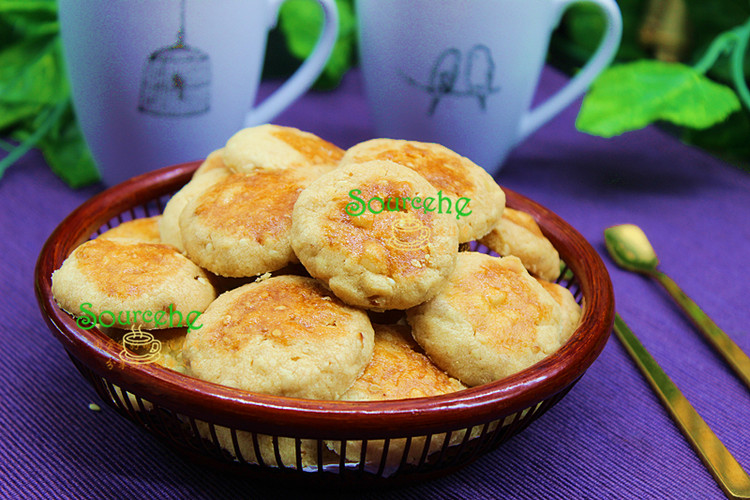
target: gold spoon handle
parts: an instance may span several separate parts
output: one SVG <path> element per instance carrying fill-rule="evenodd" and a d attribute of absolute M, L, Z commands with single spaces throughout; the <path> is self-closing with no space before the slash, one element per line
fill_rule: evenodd
<path fill-rule="evenodd" d="M 728 497 L 734 499 L 750 499 L 750 478 L 677 387 L 640 342 L 617 313 L 614 322 L 615 333 L 637 365 L 661 401 L 716 481 Z"/>
<path fill-rule="evenodd" d="M 693 300 L 689 298 L 673 280 L 661 271 L 654 270 L 651 274 L 667 291 L 688 316 L 694 324 L 714 348 L 720 354 L 736 373 L 749 389 L 750 387 L 750 358 Z"/>

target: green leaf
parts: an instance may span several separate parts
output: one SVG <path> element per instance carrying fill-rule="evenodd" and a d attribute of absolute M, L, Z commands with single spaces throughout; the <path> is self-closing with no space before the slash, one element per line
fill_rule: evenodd
<path fill-rule="evenodd" d="M 0 131 L 9 134 L 32 125 L 32 121 L 47 108 L 68 97 L 69 89 L 63 65 L 54 2 L 48 1 L 20 1 L 0 0 L 0 83 Z"/>
<path fill-rule="evenodd" d="M 320 6 L 313 0 L 288 0 L 282 5 L 279 16 L 279 27 L 285 38 L 290 53 L 300 60 L 306 59 L 312 51 L 320 34 L 323 16 Z M 324 69 L 316 84 L 316 88 L 333 88 L 337 86 L 344 74 L 353 64 L 356 40 L 356 19 L 353 8 L 352 0 L 336 0 L 339 14 L 339 31 L 336 43 Z"/>
<path fill-rule="evenodd" d="M 693 129 L 685 129 L 681 135 L 682 140 L 713 152 L 726 160 L 734 163 L 750 172 L 750 143 L 748 139 L 750 135 L 750 111 L 744 108 L 741 112 L 730 115 L 728 119 L 705 130 L 697 131 Z"/>
<path fill-rule="evenodd" d="M 27 2 L 0 0 L 0 73 L 0 131 L 9 134 L 30 126 L 32 120 L 46 109 L 60 101 L 68 98 L 69 90 L 63 65 L 54 2 Z"/>
<path fill-rule="evenodd" d="M 2 37 L 13 37 L 15 32 L 22 32 L 26 35 L 37 32 L 41 29 L 43 30 L 46 23 L 57 21 L 57 11 L 56 0 L 0 0 L 0 25 L 4 24 L 13 28 L 13 30 L 4 32 L 0 31 Z"/>
<path fill-rule="evenodd" d="M 704 54 L 706 50 L 718 35 L 736 26 L 750 17 L 750 2 L 742 2 L 735 0 L 713 0 L 709 2 L 702 0 L 686 0 L 686 10 L 691 27 L 691 45 L 693 49 L 692 60 L 695 61 Z M 728 56 L 719 59 L 709 72 L 709 75 L 722 82 L 731 83 L 731 73 Z M 744 67 L 746 78 L 750 78 L 750 58 L 746 57 Z"/>
<path fill-rule="evenodd" d="M 30 130 L 26 129 L 19 130 L 16 136 L 21 142 L 19 145 L 9 150 L 9 154 L 0 161 L 0 176 L 4 173 L 7 168 L 37 144 L 40 140 L 61 117 L 65 107 L 64 102 L 49 108 L 35 117 Z"/>
<path fill-rule="evenodd" d="M 78 126 L 73 109 L 72 104 L 69 100 L 60 119 L 55 122 L 48 133 L 39 141 L 38 146 L 41 150 L 47 162 L 53 171 L 57 175 L 70 186 L 74 188 L 81 187 L 96 182 L 100 177 L 92 157 Z"/>
<path fill-rule="evenodd" d="M 66 98 L 69 92 L 67 80 L 62 63 L 61 50 L 58 37 L 48 37 L 40 38 L 36 37 L 22 42 L 0 52 L 0 102 L 7 103 L 29 103 L 50 104 Z"/>
<path fill-rule="evenodd" d="M 572 5 L 566 10 L 559 27 L 554 33 L 550 47 L 550 57 L 552 64 L 570 73 L 574 73 L 578 69 L 589 59 L 598 46 L 605 31 L 605 19 L 599 7 L 594 4 L 586 3 L 578 3 Z M 648 57 L 648 53 L 642 46 L 639 39 L 640 26 L 643 21 L 647 0 L 619 0 L 618 4 L 621 12 L 623 24 L 623 32 L 615 61 L 629 61 Z"/>
<path fill-rule="evenodd" d="M 4 15 L 15 13 L 27 13 L 33 16 L 45 13 L 51 13 L 54 15 L 56 12 L 56 0 L 0 0 L 0 15 L 6 16 Z"/>
<path fill-rule="evenodd" d="M 585 98 L 576 122 L 578 130 L 594 135 L 610 137 L 641 128 L 660 120 L 691 128 L 704 129 L 722 121 L 742 106 L 732 89 L 714 82 L 687 65 L 645 60 L 611 67 L 600 75 Z"/>
<path fill-rule="evenodd" d="M 593 53 L 597 46 L 605 30 L 605 20 L 601 13 L 601 9 L 595 4 L 577 4 L 570 7 L 565 18 L 568 33 L 571 40 L 582 48 Z"/>
<path fill-rule="evenodd" d="M 14 145 L 3 141 L 2 148 L 9 153 L 0 161 L 0 174 L 31 148 L 38 147 L 53 171 L 72 187 L 78 187 L 97 181 L 99 175 L 76 122 L 70 100 L 70 89 L 64 67 L 55 0 L 0 0 L 0 134 L 17 140 L 20 144 Z"/>
<path fill-rule="evenodd" d="M 25 123 L 27 123 L 40 113 L 46 107 L 35 103 L 4 103 L 0 102 L 0 131 L 9 135 L 17 128 L 23 128 Z"/>
<path fill-rule="evenodd" d="M 750 2 L 733 0 L 712 0 L 708 3 L 704 0 L 684 0 L 686 5 L 686 11 L 691 27 L 691 39 L 694 49 L 701 54 L 717 35 L 740 24 L 750 16 Z"/>

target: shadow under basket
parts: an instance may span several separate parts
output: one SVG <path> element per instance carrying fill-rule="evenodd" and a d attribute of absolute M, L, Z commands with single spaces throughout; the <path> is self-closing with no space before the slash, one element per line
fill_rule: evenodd
<path fill-rule="evenodd" d="M 612 328 L 614 303 L 611 281 L 599 256 L 578 232 L 549 210 L 506 188 L 507 206 L 530 213 L 567 263 L 558 283 L 569 288 L 582 308 L 580 326 L 565 345 L 541 362 L 502 380 L 439 397 L 373 402 L 317 401 L 255 394 L 195 379 L 154 364 L 123 363 L 118 355 L 122 347 L 96 328 L 85 330 L 77 326 L 75 319 L 58 307 L 51 293 L 51 274 L 79 244 L 127 220 L 160 214 L 168 198 L 189 180 L 200 161 L 161 169 L 132 179 L 98 194 L 70 214 L 49 237 L 38 259 L 35 272 L 36 295 L 45 320 L 74 363 L 105 403 L 179 453 L 202 463 L 257 478 L 277 478 L 309 484 L 364 486 L 413 482 L 443 475 L 466 465 L 511 438 L 561 400 L 601 352 Z M 472 250 L 487 252 L 486 248 L 472 243 Z"/>

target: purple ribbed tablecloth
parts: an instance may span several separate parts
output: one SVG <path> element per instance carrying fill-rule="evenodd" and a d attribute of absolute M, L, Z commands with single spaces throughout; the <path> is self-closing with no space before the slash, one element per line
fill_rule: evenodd
<path fill-rule="evenodd" d="M 606 256 L 602 231 L 609 225 L 631 222 L 643 227 L 661 258 L 662 266 L 746 352 L 750 352 L 750 176 L 653 128 L 606 140 L 577 133 L 574 124 L 579 102 L 549 123 L 516 150 L 497 177 L 499 182 L 545 205 L 577 228 L 603 255 L 614 285 L 618 311 L 746 470 L 750 470 L 750 393 L 720 360 L 655 283 L 617 269 Z M 33 292 L 32 277 L 36 258 L 49 233 L 70 212 L 102 187 L 72 191 L 53 175 L 37 151 L 27 154 L 0 179 L 0 333 L 0 498 L 247 498 L 307 496 L 311 493 L 266 487 L 254 481 L 222 476 L 182 459 L 104 405 L 99 412 L 89 410 L 89 402 L 101 402 L 73 366 L 42 320 Z M 722 493 L 657 400 L 616 339 L 611 339 L 601 356 L 567 397 L 519 436 L 457 473 L 425 484 L 367 494 L 389 498 L 721 498 Z M 309 93 L 274 122 L 311 131 L 345 148 L 373 136 L 358 72 L 352 71 L 334 93 Z M 565 81 L 562 76 L 546 69 L 538 94 L 542 99 Z M 265 96 L 275 85 L 267 83 L 260 91 Z"/>

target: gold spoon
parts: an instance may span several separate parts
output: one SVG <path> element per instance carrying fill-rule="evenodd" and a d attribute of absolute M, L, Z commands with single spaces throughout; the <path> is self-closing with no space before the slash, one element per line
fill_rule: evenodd
<path fill-rule="evenodd" d="M 750 478 L 733 456 L 700 416 L 682 393 L 649 353 L 617 313 L 614 322 L 614 331 L 657 395 L 664 406 L 677 424 L 700 458 L 729 499 L 750 499 Z"/>
<path fill-rule="evenodd" d="M 653 278 L 661 284 L 682 309 L 706 339 L 733 369 L 746 386 L 750 389 L 750 359 L 730 337 L 710 319 L 693 300 L 688 297 L 674 281 L 665 274 L 657 269 L 658 258 L 644 232 L 637 226 L 630 224 L 624 224 L 607 228 L 604 232 L 606 246 L 611 256 L 618 265 L 624 269 L 640 273 Z"/>

